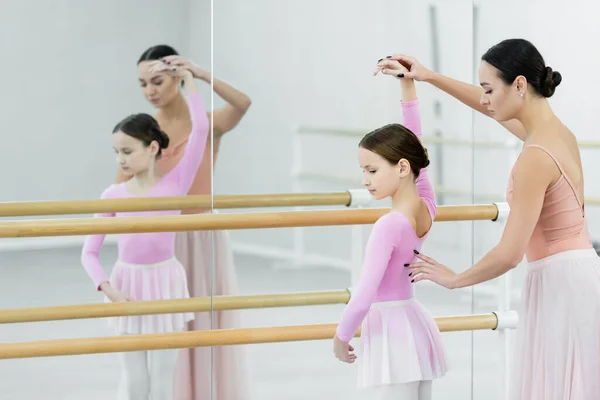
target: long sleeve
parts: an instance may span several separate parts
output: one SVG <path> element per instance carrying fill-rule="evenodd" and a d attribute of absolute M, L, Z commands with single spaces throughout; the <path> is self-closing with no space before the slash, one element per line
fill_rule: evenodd
<path fill-rule="evenodd" d="M 416 181 L 416 187 L 419 195 L 426 203 L 432 219 L 434 219 L 437 210 L 435 192 L 431 183 L 429 180 L 427 168 L 422 168 Z M 404 126 L 412 131 L 416 135 L 419 140 L 422 140 L 422 131 L 420 113 L 420 106 L 418 100 L 413 100 L 415 101 L 402 102 L 402 106 L 404 119 Z"/>
<path fill-rule="evenodd" d="M 361 276 L 349 302 L 345 309 L 336 331 L 337 336 L 343 341 L 348 342 L 354 335 L 369 310 L 377 295 L 378 289 L 396 245 L 401 240 L 402 222 L 392 214 L 385 214 L 374 225 L 366 249 Z"/>
<path fill-rule="evenodd" d="M 88 235 L 84 243 L 81 256 L 81 262 L 90 277 L 94 283 L 97 290 L 100 290 L 100 285 L 109 280 L 104 272 L 99 259 L 99 254 L 105 238 L 105 234 Z M 115 217 L 115 213 L 102 213 L 100 214 L 95 214 L 95 218 Z M 108 198 L 107 194 L 110 188 L 102 194 L 101 199 Z"/>
<path fill-rule="evenodd" d="M 204 156 L 209 132 L 209 122 L 203 102 L 199 93 L 193 93 L 188 96 L 187 101 L 192 123 L 192 130 L 182 157 L 170 173 L 168 179 L 172 179 L 176 180 L 184 193 L 188 192 L 193 182 L 195 176 Z"/>

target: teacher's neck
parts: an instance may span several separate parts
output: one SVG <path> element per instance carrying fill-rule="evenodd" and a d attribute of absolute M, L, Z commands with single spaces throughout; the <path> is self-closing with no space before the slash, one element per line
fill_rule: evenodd
<path fill-rule="evenodd" d="M 548 101 L 545 99 L 536 99 L 530 102 L 529 103 L 518 118 L 523 125 L 527 134 L 525 141 L 533 134 L 538 131 L 540 127 L 545 127 L 549 122 L 557 120 L 557 118 L 552 109 Z"/>
<path fill-rule="evenodd" d="M 167 104 L 163 107 L 159 109 L 158 115 L 161 119 L 170 120 L 174 120 L 189 119 L 190 117 L 187 102 L 183 94 L 179 93 L 171 102 Z"/>

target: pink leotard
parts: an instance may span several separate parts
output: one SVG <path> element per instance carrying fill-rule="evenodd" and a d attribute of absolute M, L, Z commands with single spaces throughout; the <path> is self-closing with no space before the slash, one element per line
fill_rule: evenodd
<path fill-rule="evenodd" d="M 197 170 L 202 161 L 206 146 L 209 129 L 209 121 L 200 94 L 194 92 L 188 96 L 188 107 L 190 111 L 192 122 L 192 130 L 184 153 L 181 159 L 173 169 L 162 177 L 153 188 L 148 191 L 143 197 L 177 196 L 183 196 L 187 194 L 192 184 Z M 149 232 L 151 233 L 117 234 L 119 259 L 125 263 L 138 264 L 151 264 L 163 261 L 174 257 L 175 237 L 175 232 Z M 99 253 L 106 235 L 99 234 L 88 236 L 85 241 L 82 253 L 82 264 L 98 289 L 100 284 L 109 280 L 101 267 L 99 259 Z M 101 199 L 142 197 L 129 192 L 125 182 L 109 186 L 102 194 Z M 96 217 L 140 216 L 161 216 L 182 214 L 180 210 L 167 210 L 163 211 L 127 212 L 97 214 Z"/>
<path fill-rule="evenodd" d="M 336 333 L 341 340 L 347 342 L 352 338 L 374 302 L 405 300 L 412 298 L 414 294 L 414 289 L 407 269 L 403 265 L 413 261 L 415 257 L 414 250 L 420 250 L 427 234 L 419 238 L 403 213 L 391 211 L 377 220 L 373 227 L 367 246 L 361 277 L 343 314 Z M 420 197 L 426 203 L 432 222 L 435 218 L 436 210 L 435 194 L 426 169 L 422 169 L 416 181 L 416 186 Z M 411 130 L 421 140 L 421 126 L 418 100 L 402 103 L 404 119 L 404 126 Z"/>

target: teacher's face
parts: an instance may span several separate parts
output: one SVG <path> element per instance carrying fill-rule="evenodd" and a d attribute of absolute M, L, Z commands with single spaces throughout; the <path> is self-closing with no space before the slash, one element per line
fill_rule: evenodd
<path fill-rule="evenodd" d="M 140 85 L 143 90 L 144 96 L 155 108 L 161 108 L 170 103 L 177 95 L 180 89 L 179 85 L 180 79 L 169 75 L 164 72 L 151 72 L 150 67 L 153 61 L 143 61 L 138 66 L 138 76 Z"/>

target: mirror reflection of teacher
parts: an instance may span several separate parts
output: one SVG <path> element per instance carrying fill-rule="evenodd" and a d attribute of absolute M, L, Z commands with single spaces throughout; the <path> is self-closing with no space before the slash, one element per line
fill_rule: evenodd
<path fill-rule="evenodd" d="M 147 49 L 138 60 L 139 81 L 145 98 L 158 110 L 154 116 L 163 131 L 167 133 L 172 144 L 164 150 L 158 166 L 167 173 L 182 156 L 191 130 L 192 124 L 185 98 L 177 81 L 159 68 L 150 68 L 156 60 L 163 62 L 166 68 L 171 65 L 188 68 L 196 78 L 210 84 L 211 78 L 210 73 L 201 69 L 188 59 L 179 55 L 176 50 L 167 45 L 157 45 Z M 247 390 L 246 383 L 248 379 L 243 350 L 238 346 L 215 346 L 214 364 L 211 363 L 211 351 L 209 347 L 182 349 L 175 375 L 175 400 L 197 400 L 210 398 L 212 368 L 214 367 L 213 400 L 242 400 Z M 213 231 L 178 232 L 176 236 L 176 256 L 186 268 L 190 297 L 233 295 L 238 291 L 237 280 L 229 238 L 225 230 Z M 210 156 L 211 146 L 207 145 L 205 154 L 188 195 L 211 195 L 212 168 L 216 160 L 222 136 L 231 130 L 239 123 L 251 104 L 250 98 L 230 85 L 214 77 L 214 91 L 228 104 L 207 114 L 213 123 L 213 157 Z M 211 327 L 210 313 L 196 313 L 196 319 L 189 324 L 188 330 L 225 329 L 239 327 L 239 316 L 236 311 L 217 312 Z M 210 211 L 203 209 L 187 209 L 182 214 L 201 213 Z M 119 170 L 117 183 L 130 178 Z M 209 271 L 214 264 L 214 275 Z M 211 251 L 215 255 L 211 261 Z M 211 242 L 211 232 L 214 236 Z M 211 291 L 211 276 L 213 280 Z"/>

